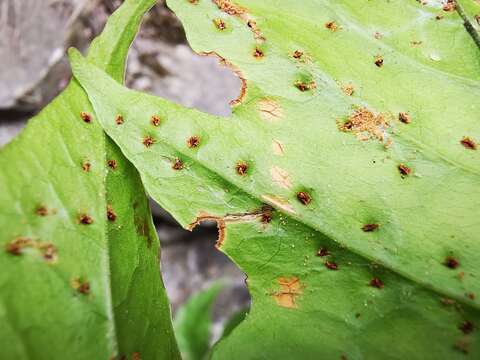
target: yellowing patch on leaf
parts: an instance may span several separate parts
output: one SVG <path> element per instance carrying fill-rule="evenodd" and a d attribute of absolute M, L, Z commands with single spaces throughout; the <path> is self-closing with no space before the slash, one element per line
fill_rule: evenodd
<path fill-rule="evenodd" d="M 292 187 L 291 181 L 290 180 L 289 173 L 285 170 L 277 166 L 275 166 L 270 169 L 270 173 L 273 181 L 275 183 L 279 186 L 283 188 L 288 189 Z"/>
<path fill-rule="evenodd" d="M 273 195 L 262 195 L 262 199 L 271 204 L 275 207 L 288 213 L 295 214 L 296 214 L 295 210 L 294 209 L 290 203 L 286 199 Z"/>
<path fill-rule="evenodd" d="M 279 103 L 272 99 L 266 98 L 261 100 L 257 103 L 257 105 L 258 109 L 263 119 L 264 119 L 271 122 L 279 120 L 279 119 L 283 114 L 283 112 L 279 104 Z"/>
<path fill-rule="evenodd" d="M 297 308 L 296 300 L 299 295 L 302 294 L 302 290 L 304 286 L 301 283 L 298 277 L 292 276 L 294 277 L 282 277 L 278 278 L 278 283 L 280 286 L 280 290 L 271 294 L 274 298 L 278 305 L 285 308 Z"/>

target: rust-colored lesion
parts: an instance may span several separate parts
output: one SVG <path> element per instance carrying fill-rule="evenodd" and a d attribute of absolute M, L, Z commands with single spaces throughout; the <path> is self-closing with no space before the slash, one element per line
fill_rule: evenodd
<path fill-rule="evenodd" d="M 247 9 L 236 4 L 230 0 L 212 0 L 215 5 L 222 11 L 229 15 L 238 17 L 240 19 L 245 23 L 252 33 L 257 44 L 261 44 L 266 40 L 261 30 L 258 26 L 256 22 L 250 15 Z"/>
<path fill-rule="evenodd" d="M 376 139 L 384 143 L 390 140 L 386 136 L 386 131 L 389 127 L 389 124 L 383 113 L 376 114 L 364 107 L 357 109 L 348 117 L 347 121 L 339 123 L 338 126 L 340 131 L 354 133 L 358 139 L 363 141 L 371 139 Z"/>
<path fill-rule="evenodd" d="M 289 277 L 279 277 L 277 280 L 281 290 L 271 293 L 271 295 L 279 306 L 290 309 L 298 307 L 297 303 L 297 299 L 303 292 L 304 285 L 300 282 L 299 278 L 295 276 Z"/>
<path fill-rule="evenodd" d="M 249 212 L 234 214 L 227 214 L 223 216 L 217 216 L 209 214 L 205 212 L 200 212 L 193 222 L 188 225 L 187 229 L 192 232 L 195 227 L 203 222 L 208 221 L 213 221 L 217 223 L 218 233 L 218 238 L 215 246 L 219 249 L 223 244 L 226 234 L 226 227 L 228 223 L 233 223 L 254 221 L 259 220 L 264 224 L 271 221 L 265 221 L 266 217 L 271 219 L 273 210 L 274 209 L 267 205 L 265 205 L 260 209 Z"/>
<path fill-rule="evenodd" d="M 17 256 L 22 256 L 27 249 L 36 249 L 42 256 L 46 263 L 52 263 L 56 262 L 57 258 L 57 248 L 53 243 L 40 241 L 27 237 L 18 237 L 7 243 L 5 248 L 6 252 L 12 255 Z"/>
<path fill-rule="evenodd" d="M 239 79 L 241 83 L 241 87 L 239 96 L 237 98 L 230 101 L 230 106 L 236 106 L 242 103 L 246 96 L 247 90 L 247 81 L 240 69 L 214 51 L 207 52 L 202 52 L 198 54 L 205 56 L 211 56 L 216 57 L 221 65 L 226 67 L 230 69 Z"/>

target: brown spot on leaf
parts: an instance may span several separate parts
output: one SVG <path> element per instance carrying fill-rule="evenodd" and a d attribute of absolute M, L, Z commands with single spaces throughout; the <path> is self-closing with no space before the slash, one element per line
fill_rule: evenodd
<path fill-rule="evenodd" d="M 90 162 L 86 161 L 82 163 L 82 170 L 85 172 L 89 172 L 91 168 L 91 166 Z"/>
<path fill-rule="evenodd" d="M 18 237 L 6 244 L 6 252 L 7 252 L 13 255 L 17 256 L 21 255 L 24 248 L 31 247 L 33 246 L 34 242 L 32 239 L 25 237 Z"/>
<path fill-rule="evenodd" d="M 41 253 L 43 257 L 46 262 L 51 263 L 55 262 L 57 258 L 57 248 L 51 243 L 47 243 L 37 242 L 37 247 Z"/>
<path fill-rule="evenodd" d="M 398 167 L 398 169 L 401 175 L 403 176 L 407 176 L 411 174 L 412 170 L 407 166 L 403 164 L 399 164 Z"/>
<path fill-rule="evenodd" d="M 142 141 L 143 145 L 148 148 L 149 147 L 155 143 L 155 139 L 151 136 L 145 136 Z"/>
<path fill-rule="evenodd" d="M 408 113 L 402 112 L 400 112 L 398 117 L 401 122 L 406 124 L 410 124 L 412 120 L 411 121 L 411 117 Z"/>
<path fill-rule="evenodd" d="M 158 127 L 160 124 L 161 120 L 159 116 L 157 115 L 152 115 L 150 121 L 150 122 L 153 126 Z"/>
<path fill-rule="evenodd" d="M 72 280 L 71 283 L 72 288 L 79 292 L 80 294 L 84 295 L 88 295 L 90 292 L 90 283 L 87 281 L 83 280 L 79 278 L 76 278 Z"/>
<path fill-rule="evenodd" d="M 362 230 L 365 232 L 371 232 L 375 231 L 379 228 L 379 224 L 374 223 L 370 223 L 362 226 Z"/>
<path fill-rule="evenodd" d="M 188 0 L 189 3 L 193 5 L 197 5 L 199 2 L 199 0 Z"/>
<path fill-rule="evenodd" d="M 39 216 L 41 216 L 43 217 L 48 215 L 49 213 L 47 207 L 40 205 L 35 209 L 35 213 Z"/>
<path fill-rule="evenodd" d="M 89 225 L 93 223 L 93 218 L 90 216 L 86 214 L 80 214 L 78 218 L 78 220 L 80 224 Z"/>
<path fill-rule="evenodd" d="M 339 123 L 339 130 L 345 132 L 350 132 L 355 134 L 359 140 L 365 141 L 371 139 L 376 139 L 382 142 L 386 141 L 385 133 L 389 125 L 382 113 L 376 114 L 365 108 L 355 109 L 353 114 L 349 116 L 348 120 L 343 123 Z"/>
<path fill-rule="evenodd" d="M 198 136 L 191 136 L 187 141 L 187 146 L 190 148 L 195 148 L 199 146 L 200 142 L 200 140 Z"/>
<path fill-rule="evenodd" d="M 314 81 L 304 82 L 306 81 L 296 81 L 294 84 L 297 89 L 303 92 L 316 89 L 316 82 Z"/>
<path fill-rule="evenodd" d="M 6 244 L 6 252 L 16 256 L 22 255 L 24 249 L 29 248 L 38 250 L 42 256 L 44 260 L 48 263 L 52 263 L 56 261 L 57 257 L 57 249 L 52 243 L 48 242 L 43 242 L 37 241 L 27 237 L 18 237 Z"/>
<path fill-rule="evenodd" d="M 221 30 L 225 30 L 226 28 L 226 23 L 221 19 L 218 18 L 213 20 L 214 23 L 217 28 L 217 29 Z"/>
<path fill-rule="evenodd" d="M 330 254 L 327 248 L 323 247 L 321 247 L 317 252 L 317 256 L 322 257 L 324 257 L 330 255 Z"/>
<path fill-rule="evenodd" d="M 456 10 L 456 4 L 455 0 L 447 0 L 447 1 L 443 6 L 443 11 L 448 12 L 452 12 Z"/>
<path fill-rule="evenodd" d="M 86 112 L 82 111 L 80 114 L 81 119 L 85 122 L 88 123 L 89 123 L 92 121 L 92 117 L 91 114 L 90 114 Z"/>
<path fill-rule="evenodd" d="M 297 197 L 298 201 L 299 201 L 304 205 L 308 205 L 311 201 L 311 196 L 306 192 L 302 191 L 297 193 Z"/>
<path fill-rule="evenodd" d="M 120 125 L 124 123 L 124 119 L 122 115 L 118 114 L 115 118 L 115 123 L 118 125 Z"/>
<path fill-rule="evenodd" d="M 445 259 L 444 264 L 445 266 L 451 269 L 455 269 L 459 267 L 460 264 L 458 260 L 455 258 L 451 256 L 449 256 Z"/>
<path fill-rule="evenodd" d="M 325 27 L 333 32 L 337 31 L 338 27 L 337 23 L 334 21 L 330 21 L 325 24 Z"/>
<path fill-rule="evenodd" d="M 139 352 L 136 352 L 132 353 L 132 360 L 141 360 L 141 356 Z"/>
<path fill-rule="evenodd" d="M 473 332 L 474 328 L 474 324 L 471 322 L 467 320 L 465 320 L 460 324 L 458 328 L 465 334 L 469 334 L 469 333 Z"/>
<path fill-rule="evenodd" d="M 461 145 L 463 145 L 466 149 L 473 150 L 477 150 L 477 145 L 475 141 L 469 137 L 463 137 L 461 141 L 460 140 Z"/>
<path fill-rule="evenodd" d="M 180 159 L 176 158 L 174 161 L 173 166 L 172 164 L 172 169 L 177 170 L 182 170 L 184 168 L 184 164 L 183 163 Z"/>
<path fill-rule="evenodd" d="M 478 25 L 480 25 L 480 14 L 478 14 L 474 16 L 475 19 Z"/>
<path fill-rule="evenodd" d="M 257 106 L 258 109 L 262 118 L 268 121 L 275 121 L 279 119 L 283 114 L 282 110 L 279 103 L 276 101 L 272 99 L 268 98 L 265 98 L 258 101 Z"/>
<path fill-rule="evenodd" d="M 278 283 L 280 286 L 280 290 L 272 293 L 272 295 L 279 306 L 286 308 L 297 308 L 296 299 L 297 301 L 298 296 L 302 294 L 302 290 L 304 286 L 300 282 L 298 277 L 292 276 L 294 277 L 282 277 L 278 278 Z"/>
<path fill-rule="evenodd" d="M 383 56 L 379 55 L 377 55 L 376 57 L 375 55 L 375 60 L 374 62 L 377 67 L 382 67 L 384 64 L 384 60 Z"/>
<path fill-rule="evenodd" d="M 264 52 L 260 48 L 256 47 L 253 53 L 253 56 L 258 59 L 260 59 L 264 57 Z"/>
<path fill-rule="evenodd" d="M 246 9 L 243 8 L 235 4 L 230 0 L 212 0 L 217 6 L 220 10 L 230 15 L 237 16 L 237 15 L 241 15 L 246 13 Z"/>
<path fill-rule="evenodd" d="M 325 267 L 330 270 L 338 270 L 338 265 L 334 262 L 330 261 L 326 261 L 325 263 Z"/>
<path fill-rule="evenodd" d="M 114 222 L 116 220 L 117 216 L 113 209 L 111 205 L 108 205 L 107 208 L 107 219 L 112 222 Z"/>
<path fill-rule="evenodd" d="M 245 162 L 239 162 L 236 164 L 236 168 L 235 168 L 238 175 L 243 176 L 247 174 L 248 168 L 248 164 Z"/>
<path fill-rule="evenodd" d="M 435 19 L 437 20 L 441 20 L 445 17 L 442 15 L 436 15 Z"/>
<path fill-rule="evenodd" d="M 115 170 L 117 168 L 117 164 L 116 160 L 115 160 L 111 159 L 113 160 L 109 160 L 108 159 L 107 164 L 112 170 Z"/>
<path fill-rule="evenodd" d="M 265 205 L 262 207 L 261 222 L 264 224 L 270 223 L 272 221 L 273 213 L 273 209 L 272 207 L 268 205 Z"/>
<path fill-rule="evenodd" d="M 292 55 L 293 58 L 298 59 L 302 58 L 303 54 L 303 52 L 298 50 L 295 50 Z"/>
<path fill-rule="evenodd" d="M 470 293 L 465 294 L 467 298 L 469 298 L 471 300 L 475 300 L 475 296 L 476 297 L 474 293 L 470 292 Z"/>
<path fill-rule="evenodd" d="M 273 166 L 270 170 L 271 178 L 272 176 L 272 181 L 279 186 L 283 188 L 288 189 L 292 187 L 292 182 L 291 184 L 289 173 L 285 170 L 277 166 Z"/>
<path fill-rule="evenodd" d="M 380 289 L 382 289 L 384 287 L 384 283 L 378 278 L 374 278 L 369 282 L 370 286 Z"/>
<path fill-rule="evenodd" d="M 377 31 L 377 32 L 374 33 L 374 38 L 378 40 L 382 38 L 383 37 L 383 33 L 382 35 L 381 33 Z"/>
<path fill-rule="evenodd" d="M 342 86 L 342 90 L 346 95 L 351 96 L 353 95 L 355 90 L 353 85 L 351 84 L 347 84 Z"/>

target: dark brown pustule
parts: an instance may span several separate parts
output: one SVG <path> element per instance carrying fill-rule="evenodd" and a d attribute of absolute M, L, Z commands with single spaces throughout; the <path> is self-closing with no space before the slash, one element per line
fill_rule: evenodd
<path fill-rule="evenodd" d="M 178 158 L 176 159 L 175 160 L 173 164 L 172 167 L 174 170 L 182 170 L 184 166 L 183 162 L 179 159 Z"/>
<path fill-rule="evenodd" d="M 79 221 L 80 223 L 85 225 L 89 225 L 93 223 L 93 218 L 90 216 L 86 214 L 80 214 L 79 217 Z"/>
<path fill-rule="evenodd" d="M 303 54 L 303 52 L 298 50 L 295 50 L 292 56 L 294 57 L 292 58 L 298 59 L 302 58 Z"/>
<path fill-rule="evenodd" d="M 373 223 L 369 223 L 371 224 L 367 224 L 363 225 L 362 230 L 365 232 L 371 232 L 375 231 L 379 228 L 379 224 Z"/>
<path fill-rule="evenodd" d="M 264 53 L 261 49 L 257 47 L 258 48 L 255 48 L 253 55 L 255 58 L 260 59 L 264 57 Z"/>
<path fill-rule="evenodd" d="M 327 248 L 321 247 L 317 252 L 317 256 L 322 257 L 324 257 L 330 255 L 330 254 Z"/>
<path fill-rule="evenodd" d="M 406 176 L 410 175 L 412 171 L 411 168 L 410 168 L 404 164 L 403 165 L 402 163 L 398 165 L 398 169 L 400 173 L 402 176 Z"/>
<path fill-rule="evenodd" d="M 383 57 L 379 56 L 378 55 L 375 59 L 375 62 L 374 62 L 377 67 L 382 67 L 384 65 L 384 61 Z"/>
<path fill-rule="evenodd" d="M 221 19 L 214 19 L 213 21 L 215 25 L 217 28 L 218 29 L 222 31 L 226 29 L 226 23 Z"/>
<path fill-rule="evenodd" d="M 461 145 L 463 145 L 466 149 L 473 150 L 477 150 L 477 145 L 471 138 L 467 137 L 463 137 L 461 141 L 460 140 Z"/>
<path fill-rule="evenodd" d="M 370 286 L 380 289 L 382 289 L 384 287 L 384 283 L 378 278 L 372 278 L 370 282 Z"/>
<path fill-rule="evenodd" d="M 92 117 L 91 114 L 90 114 L 86 112 L 82 111 L 80 114 L 81 119 L 85 122 L 88 123 L 89 123 L 92 121 Z"/>
<path fill-rule="evenodd" d="M 123 124 L 124 123 L 124 119 L 122 115 L 118 114 L 115 119 L 116 124 L 119 125 Z"/>
<path fill-rule="evenodd" d="M 236 164 L 236 171 L 238 175 L 243 176 L 247 174 L 248 168 L 248 164 L 245 162 L 240 162 Z"/>
<path fill-rule="evenodd" d="M 445 259 L 444 264 L 445 266 L 451 269 L 455 269 L 459 267 L 460 264 L 458 260 L 455 258 L 451 256 L 449 256 Z"/>
<path fill-rule="evenodd" d="M 159 126 L 161 121 L 160 117 L 156 115 L 152 115 L 150 121 L 153 126 L 157 127 Z"/>
<path fill-rule="evenodd" d="M 307 205 L 310 204 L 311 200 L 311 196 L 307 193 L 303 191 L 297 193 L 297 198 L 303 205 Z"/>
<path fill-rule="evenodd" d="M 410 124 L 412 120 L 411 121 L 411 116 L 407 113 L 403 112 L 400 112 L 399 115 L 399 121 L 406 124 Z"/>
<path fill-rule="evenodd" d="M 273 217 L 273 208 L 270 206 L 266 205 L 262 207 L 261 221 L 263 224 L 267 224 L 271 222 Z"/>
<path fill-rule="evenodd" d="M 471 322 L 467 320 L 465 320 L 460 324 L 458 328 L 465 334 L 469 334 L 469 333 L 473 332 L 474 328 L 474 324 Z"/>
<path fill-rule="evenodd" d="M 88 295 L 90 292 L 90 286 L 89 282 L 85 281 L 84 281 L 80 283 L 77 290 L 78 292 L 84 295 Z"/>
<path fill-rule="evenodd" d="M 326 269 L 333 270 L 338 270 L 338 266 L 335 262 L 327 261 L 326 260 L 325 265 L 328 268 Z"/>
<path fill-rule="evenodd" d="M 148 148 L 149 147 L 155 143 L 155 139 L 151 136 L 145 136 L 142 141 L 143 145 Z"/>
<path fill-rule="evenodd" d="M 302 92 L 303 92 L 315 89 L 316 88 L 316 84 L 314 81 L 308 82 L 298 81 L 294 84 L 296 88 Z"/>
<path fill-rule="evenodd" d="M 41 205 L 36 208 L 35 212 L 38 216 L 42 216 L 43 217 L 48 215 L 48 210 L 45 206 Z"/>
<path fill-rule="evenodd" d="M 195 148 L 199 146 L 200 142 L 200 140 L 198 136 L 191 136 L 187 141 L 187 146 L 190 148 Z"/>
<path fill-rule="evenodd" d="M 116 160 L 115 160 L 111 159 L 113 160 L 109 160 L 108 159 L 107 164 L 112 170 L 115 170 L 117 168 L 117 164 Z"/>
<path fill-rule="evenodd" d="M 89 172 L 91 168 L 91 164 L 87 161 L 86 161 L 82 163 L 82 170 L 85 172 Z"/>
<path fill-rule="evenodd" d="M 113 209 L 111 205 L 108 205 L 107 208 L 107 219 L 112 222 L 114 222 L 116 220 L 117 216 Z"/>
<path fill-rule="evenodd" d="M 335 32 L 338 28 L 338 26 L 336 22 L 334 21 L 330 21 L 325 24 L 325 27 L 333 32 Z"/>

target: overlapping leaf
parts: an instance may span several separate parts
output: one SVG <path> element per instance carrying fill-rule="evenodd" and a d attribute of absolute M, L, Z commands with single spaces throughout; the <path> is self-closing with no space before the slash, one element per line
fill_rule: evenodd
<path fill-rule="evenodd" d="M 211 116 L 123 88 L 73 53 L 73 70 L 87 93 L 105 129 L 139 171 L 149 193 L 184 224 L 192 226 L 204 219 L 217 219 L 220 231 L 219 246 L 246 272 L 253 299 L 252 312 L 242 324 L 218 345 L 213 358 L 359 358 L 411 358 L 478 357 L 479 341 L 475 325 L 479 320 L 479 258 L 478 254 L 479 158 L 476 143 L 480 137 L 477 119 L 480 90 L 479 52 L 458 15 L 439 2 L 393 1 L 362 2 L 315 0 L 298 2 L 241 0 L 179 1 L 168 2 L 184 23 L 188 37 L 195 51 L 217 55 L 243 79 L 243 87 L 232 116 L 228 119 Z M 126 120 L 119 126 L 114 120 L 119 114 Z"/>
<path fill-rule="evenodd" d="M 64 92 L 31 121 L 21 135 L 1 151 L 0 156 L 0 219 L 2 251 L 0 255 L 0 322 L 0 357 L 6 359 L 103 359 L 118 358 L 171 359 L 179 357 L 172 329 L 169 308 L 158 267 L 158 241 L 145 194 L 137 172 L 113 143 L 104 134 L 82 88 L 74 80 Z M 126 54 L 144 13 L 155 2 L 151 0 L 128 0 L 110 19 L 105 30 L 90 48 L 89 58 L 120 82 L 123 77 Z"/>

